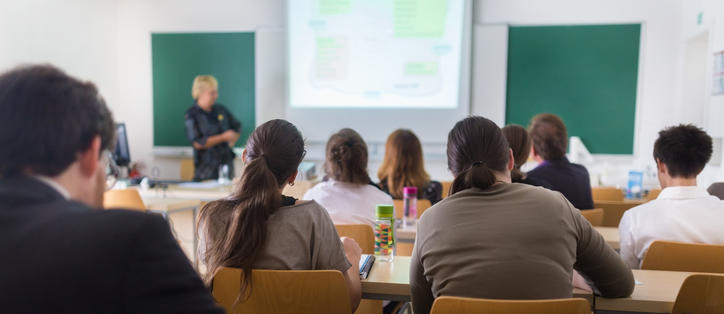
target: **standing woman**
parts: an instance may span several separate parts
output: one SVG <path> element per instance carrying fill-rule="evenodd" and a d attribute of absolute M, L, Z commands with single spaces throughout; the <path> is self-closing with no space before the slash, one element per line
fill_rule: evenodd
<path fill-rule="evenodd" d="M 233 162 L 235 155 L 232 148 L 240 136 L 241 124 L 230 112 L 227 108 L 220 104 L 216 103 L 218 96 L 218 82 L 212 75 L 199 75 L 194 80 L 192 88 L 193 106 L 186 111 L 185 118 L 185 125 L 187 136 L 194 149 L 194 181 L 199 181 L 218 178 L 220 166 L 227 165 L 229 175 L 233 177 L 234 171 Z"/>
<path fill-rule="evenodd" d="M 513 152 L 514 162 L 514 167 L 511 171 L 511 179 L 513 183 L 522 183 L 526 179 L 526 174 L 521 169 L 522 165 L 526 163 L 530 153 L 531 145 L 531 141 L 527 131 L 524 127 L 516 124 L 510 124 L 501 129 L 508 143 L 510 148 Z"/>
<path fill-rule="evenodd" d="M 298 173 L 298 167 L 305 154 L 303 137 L 294 125 L 284 120 L 269 120 L 255 129 L 249 137 L 242 158 L 246 166 L 240 179 L 229 197 L 209 203 L 201 209 L 198 227 L 200 238 L 199 255 L 208 268 L 204 280 L 209 283 L 221 267 L 233 267 L 242 268 L 244 273 L 241 291 L 242 301 L 251 291 L 251 269 L 298 270 L 337 270 L 343 273 L 354 312 L 361 298 L 361 285 L 359 275 L 359 261 L 362 250 L 352 238 L 339 238 L 333 223 L 326 210 L 314 201 L 303 201 L 282 195 L 283 186 L 293 183 Z"/>
<path fill-rule="evenodd" d="M 413 186 L 418 188 L 418 199 L 428 199 L 433 205 L 442 199 L 442 185 L 436 181 L 431 181 L 429 176 L 425 170 L 421 143 L 417 137 L 412 131 L 405 129 L 398 129 L 389 135 L 385 148 L 385 155 L 381 166 L 378 171 L 378 177 L 380 181 L 380 188 L 391 195 L 395 199 L 403 199 L 403 188 L 407 186 Z"/>

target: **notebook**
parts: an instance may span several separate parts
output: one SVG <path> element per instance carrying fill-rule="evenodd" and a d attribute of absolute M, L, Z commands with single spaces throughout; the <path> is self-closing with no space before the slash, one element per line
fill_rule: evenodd
<path fill-rule="evenodd" d="M 362 254 L 360 258 L 359 267 L 360 277 L 361 279 L 365 279 L 368 277 L 370 269 L 371 269 L 373 264 L 375 260 L 375 256 L 373 255 L 366 254 Z"/>

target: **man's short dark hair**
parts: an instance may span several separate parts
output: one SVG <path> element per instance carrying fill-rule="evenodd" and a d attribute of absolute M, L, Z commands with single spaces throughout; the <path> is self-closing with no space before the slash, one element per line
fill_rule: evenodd
<path fill-rule="evenodd" d="M 713 150 L 711 137 L 701 129 L 691 124 L 683 124 L 676 126 L 667 128 L 659 132 L 659 136 L 654 145 L 653 157 L 666 165 L 670 176 L 675 177 L 691 178 L 696 176 L 702 171 L 706 164 L 710 160 Z"/>
<path fill-rule="evenodd" d="M 28 172 L 34 174 L 55 176 L 66 170 L 77 158 L 79 153 L 89 148 L 95 136 L 101 136 L 101 151 L 111 148 L 115 137 L 114 122 L 111 114 L 94 85 L 89 82 L 83 82 L 50 65 L 31 65 L 20 67 L 0 75 L 0 177 L 7 177 Z"/>
<path fill-rule="evenodd" d="M 529 128 L 529 132 L 535 153 L 540 156 L 545 160 L 559 160 L 564 158 L 567 150 L 568 141 L 567 130 L 565 125 L 559 117 L 553 114 L 546 113 L 536 115 L 532 119 Z"/>

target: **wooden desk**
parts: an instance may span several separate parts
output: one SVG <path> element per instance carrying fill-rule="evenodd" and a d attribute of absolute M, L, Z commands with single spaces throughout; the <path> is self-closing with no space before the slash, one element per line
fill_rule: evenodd
<path fill-rule="evenodd" d="M 410 257 L 399 256 L 395 256 L 392 262 L 385 262 L 375 261 L 367 279 L 362 280 L 362 297 L 366 299 L 377 299 L 403 301 L 409 301 L 411 292 L 409 285 L 409 279 Z"/>
<path fill-rule="evenodd" d="M 693 273 L 685 272 L 653 271 L 648 270 L 633 270 L 637 283 L 632 296 L 627 298 L 611 299 L 600 297 L 595 297 L 595 307 L 597 311 L 638 312 L 649 313 L 670 313 L 684 279 Z M 362 281 L 362 297 L 366 299 L 380 299 L 406 301 L 410 301 L 409 273 L 410 257 L 396 256 L 392 263 L 380 262 L 375 262 L 367 279 Z M 582 297 L 592 302 L 593 296 L 585 291 L 576 289 L 573 293 L 574 297 Z"/>
<path fill-rule="evenodd" d="M 376 261 L 370 271 L 368 278 L 362 281 L 362 299 L 376 299 L 402 301 L 409 301 L 411 294 L 409 283 L 409 279 L 410 257 L 399 256 L 395 256 L 392 262 L 380 262 Z M 593 305 L 593 295 L 583 290 L 575 289 L 573 290 L 574 297 L 579 297 L 587 299 Z"/>
<path fill-rule="evenodd" d="M 183 242 L 183 235 L 191 235 L 192 243 L 191 248 L 185 251 L 194 265 L 194 266 L 198 266 L 198 259 L 196 255 L 198 244 L 198 237 L 195 229 L 198 211 L 202 201 L 176 198 L 148 197 L 142 197 L 145 204 L 149 211 L 160 214 L 169 222 L 177 237 L 177 240 Z M 176 224 L 172 221 L 171 214 L 178 213 L 188 211 L 191 213 L 191 219 L 190 228 L 185 228 L 182 230 L 178 230 Z"/>
<path fill-rule="evenodd" d="M 143 199 L 155 199 L 168 198 L 178 200 L 196 200 L 206 202 L 215 200 L 227 197 L 231 193 L 232 189 L 231 185 L 222 186 L 214 188 L 187 188 L 176 185 L 169 185 L 166 189 L 158 188 L 152 188 L 147 190 L 139 189 L 139 192 Z"/>
<path fill-rule="evenodd" d="M 645 270 L 633 270 L 634 276 L 637 282 L 635 289 L 631 297 L 627 298 L 611 299 L 600 297 L 596 297 L 596 309 L 606 311 L 634 312 L 657 313 L 669 313 L 671 312 L 679 290 L 685 278 L 694 273 L 684 272 L 661 271 Z"/>
<path fill-rule="evenodd" d="M 594 229 L 602 235 L 604 239 L 613 249 L 618 250 L 620 249 L 620 235 L 617 227 L 594 227 Z"/>
<path fill-rule="evenodd" d="M 614 227 L 594 227 L 604 238 L 609 245 L 617 251 L 620 247 L 620 238 L 618 228 Z M 416 235 L 416 227 L 407 227 L 405 228 L 398 228 L 396 231 L 396 235 L 398 242 L 405 243 L 414 243 Z"/>

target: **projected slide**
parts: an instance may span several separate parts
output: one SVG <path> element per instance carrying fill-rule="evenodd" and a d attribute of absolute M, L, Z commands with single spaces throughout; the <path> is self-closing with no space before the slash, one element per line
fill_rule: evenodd
<path fill-rule="evenodd" d="M 354 108 L 366 107 L 379 108 L 453 108 L 458 107 L 464 21 L 464 0 L 288 0 L 289 103 L 291 107 Z"/>

